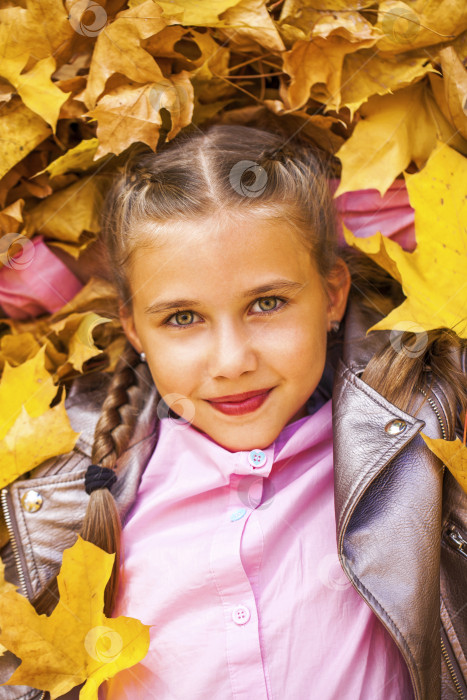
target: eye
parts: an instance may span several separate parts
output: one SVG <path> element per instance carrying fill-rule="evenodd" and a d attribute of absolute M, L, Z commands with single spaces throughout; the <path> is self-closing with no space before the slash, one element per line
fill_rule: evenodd
<path fill-rule="evenodd" d="M 281 309 L 287 304 L 287 300 L 280 297 L 274 296 L 269 297 L 264 297 L 256 300 L 254 303 L 255 304 L 265 305 L 267 307 L 261 309 L 261 315 L 265 315 L 273 313 Z M 281 302 L 280 306 L 277 305 L 277 302 Z M 273 304 L 273 306 L 270 305 Z"/>
<path fill-rule="evenodd" d="M 166 319 L 163 323 L 166 325 L 176 328 L 180 328 L 192 326 L 193 324 L 191 321 L 195 314 L 195 313 L 189 310 L 179 310 Z M 180 322 L 176 323 L 170 323 L 171 319 L 176 319 Z"/>

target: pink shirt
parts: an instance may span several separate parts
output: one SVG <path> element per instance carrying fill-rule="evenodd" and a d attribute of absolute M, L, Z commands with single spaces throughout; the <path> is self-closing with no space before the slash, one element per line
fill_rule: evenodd
<path fill-rule="evenodd" d="M 107 684 L 109 700 L 157 699 L 162 700 L 302 700 L 306 698 L 377 700 L 406 700 L 413 696 L 408 671 L 396 646 L 376 616 L 347 579 L 338 561 L 334 510 L 331 399 L 317 411 L 285 427 L 274 443 L 263 450 L 230 452 L 190 425 L 181 425 L 168 418 L 161 419 L 159 442 L 146 468 L 135 504 L 123 530 L 124 560 L 122 583 L 114 616 L 128 614 L 152 625 L 150 651 L 141 663 L 119 674 Z"/>

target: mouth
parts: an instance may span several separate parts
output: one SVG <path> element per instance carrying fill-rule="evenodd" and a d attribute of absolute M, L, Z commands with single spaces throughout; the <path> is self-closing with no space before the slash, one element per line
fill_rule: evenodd
<path fill-rule="evenodd" d="M 226 396 L 208 400 L 208 401 L 216 410 L 228 415 L 242 415 L 257 410 L 267 399 L 273 388 L 247 392 L 240 394 Z"/>

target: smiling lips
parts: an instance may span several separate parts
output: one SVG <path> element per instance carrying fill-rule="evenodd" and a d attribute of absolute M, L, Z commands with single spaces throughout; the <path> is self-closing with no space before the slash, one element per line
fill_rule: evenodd
<path fill-rule="evenodd" d="M 247 392 L 240 394 L 225 396 L 214 399 L 208 400 L 215 409 L 227 415 L 240 415 L 251 412 L 258 409 L 264 402 L 272 390 L 272 388 L 265 389 Z"/>

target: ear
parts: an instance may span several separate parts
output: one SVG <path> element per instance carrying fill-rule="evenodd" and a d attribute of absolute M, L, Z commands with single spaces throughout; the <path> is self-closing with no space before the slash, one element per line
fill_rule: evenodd
<path fill-rule="evenodd" d="M 327 289 L 329 301 L 327 312 L 328 326 L 329 331 L 331 321 L 340 321 L 344 315 L 346 307 L 351 284 L 351 276 L 347 265 L 342 258 L 338 258 L 337 262 L 327 277 Z"/>
<path fill-rule="evenodd" d="M 131 343 L 137 352 L 140 353 L 144 350 L 139 339 L 134 322 L 133 315 L 129 309 L 120 302 L 119 309 L 119 314 L 121 323 L 125 334 L 130 343 Z"/>

